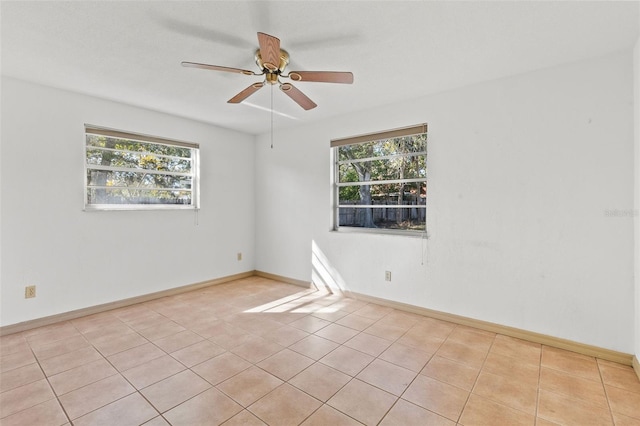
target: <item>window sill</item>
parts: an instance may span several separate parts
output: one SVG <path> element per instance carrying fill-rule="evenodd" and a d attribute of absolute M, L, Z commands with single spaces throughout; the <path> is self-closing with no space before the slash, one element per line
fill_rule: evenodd
<path fill-rule="evenodd" d="M 188 205 L 155 205 L 149 204 L 151 205 L 89 205 L 84 207 L 82 211 L 88 212 L 111 211 L 139 211 L 162 210 L 200 210 L 197 207 Z"/>
<path fill-rule="evenodd" d="M 360 234 L 367 235 L 390 236 L 394 236 L 416 238 L 424 238 L 429 239 L 429 231 L 408 231 L 387 229 L 373 228 L 342 227 L 334 228 L 330 231 L 339 234 Z"/>

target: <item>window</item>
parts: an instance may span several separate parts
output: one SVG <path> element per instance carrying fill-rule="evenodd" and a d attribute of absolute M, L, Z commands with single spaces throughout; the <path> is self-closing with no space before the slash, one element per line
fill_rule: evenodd
<path fill-rule="evenodd" d="M 393 233 L 421 233 L 426 231 L 427 157 L 427 128 L 426 124 L 331 141 L 335 162 L 335 230 L 354 229 Z"/>
<path fill-rule="evenodd" d="M 85 210 L 105 210 L 116 209 L 125 210 L 148 209 L 197 209 L 199 205 L 199 168 L 198 159 L 199 149 L 197 144 L 188 143 L 85 125 Z"/>

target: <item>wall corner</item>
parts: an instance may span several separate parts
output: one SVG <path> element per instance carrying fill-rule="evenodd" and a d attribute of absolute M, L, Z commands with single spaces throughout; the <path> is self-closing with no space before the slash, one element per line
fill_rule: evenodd
<path fill-rule="evenodd" d="M 634 113 L 634 253 L 634 274 L 635 296 L 634 319 L 634 350 L 635 354 L 634 361 L 634 366 L 636 373 L 640 378 L 640 364 L 637 363 L 640 356 L 640 38 L 637 39 L 633 52 L 633 61 Z"/>

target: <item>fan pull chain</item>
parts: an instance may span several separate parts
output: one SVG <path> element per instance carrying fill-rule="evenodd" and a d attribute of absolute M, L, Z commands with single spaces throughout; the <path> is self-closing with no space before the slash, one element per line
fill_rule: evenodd
<path fill-rule="evenodd" d="M 270 130 L 271 144 L 271 149 L 273 149 L 273 125 L 274 127 L 273 120 L 273 94 L 273 87 L 274 85 L 272 83 L 270 91 L 271 99 L 270 98 L 271 104 L 271 110 L 270 114 L 271 126 Z"/>

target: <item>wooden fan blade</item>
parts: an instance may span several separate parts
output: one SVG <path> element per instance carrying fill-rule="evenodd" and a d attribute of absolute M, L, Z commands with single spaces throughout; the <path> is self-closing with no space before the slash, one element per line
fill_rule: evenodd
<path fill-rule="evenodd" d="M 294 81 L 326 82 L 330 83 L 353 84 L 353 74 L 350 72 L 319 71 L 291 71 L 288 76 Z"/>
<path fill-rule="evenodd" d="M 263 82 L 259 82 L 253 84 L 242 91 L 229 100 L 228 99 L 228 103 L 240 103 L 265 85 L 264 84 Z"/>
<path fill-rule="evenodd" d="M 239 73 L 247 75 L 259 75 L 251 71 L 242 69 L 220 66 L 205 64 L 191 62 L 181 61 L 182 66 L 187 67 L 191 67 L 211 70 L 228 72 Z"/>
<path fill-rule="evenodd" d="M 303 108 L 303 109 L 308 110 L 315 108 L 317 105 L 310 99 L 298 89 L 289 83 L 285 83 L 280 86 L 281 90 Z"/>
<path fill-rule="evenodd" d="M 280 60 L 280 39 L 264 33 L 258 32 L 258 38 L 260 49 L 260 54 L 264 67 L 271 71 L 275 71 L 279 68 Z"/>

